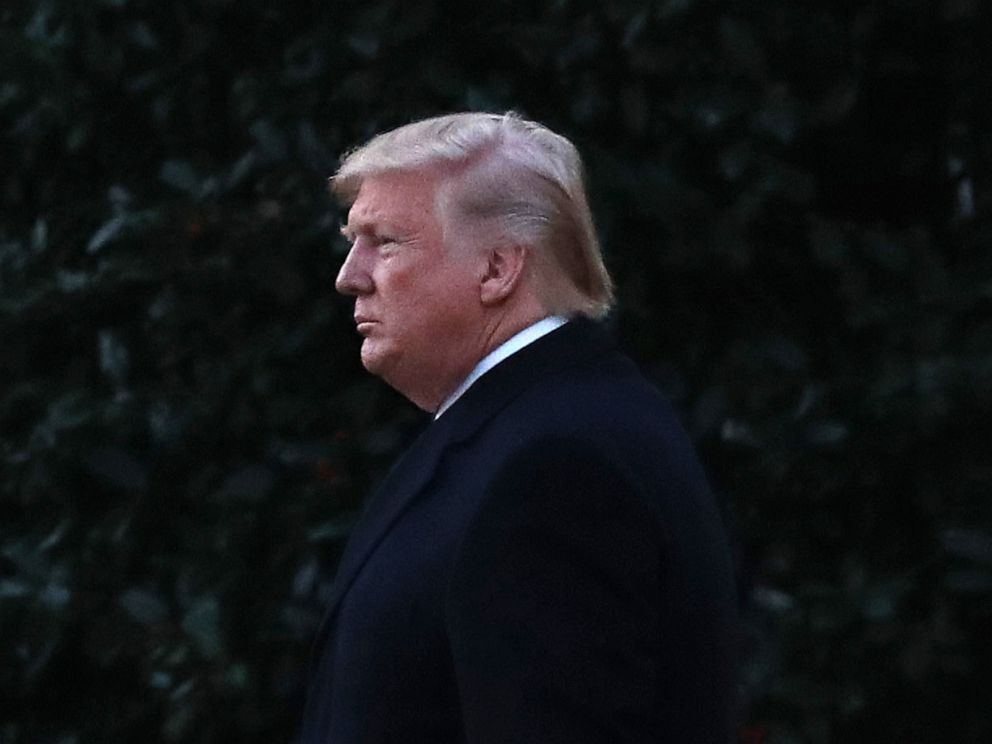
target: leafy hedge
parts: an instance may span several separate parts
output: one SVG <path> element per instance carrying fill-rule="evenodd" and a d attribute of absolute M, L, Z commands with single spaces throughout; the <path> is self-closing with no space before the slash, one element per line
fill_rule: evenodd
<path fill-rule="evenodd" d="M 753 1 L 713 0 L 495 2 L 478 7 L 440 0 L 315 3 L 244 1 L 24 0 L 0 8 L 0 524 L 0 742 L 288 742 L 294 730 L 309 649 L 334 562 L 365 494 L 419 422 L 419 413 L 360 370 L 349 308 L 330 286 L 343 250 L 325 183 L 340 152 L 382 129 L 425 115 L 461 109 L 518 110 L 571 136 L 586 155 L 598 222 L 619 288 L 618 324 L 631 351 L 677 403 L 705 458 L 737 536 L 748 630 L 742 740 L 784 742 L 983 742 L 992 739 L 990 624 L 992 617 L 992 224 L 989 17 L 978 0 Z"/>

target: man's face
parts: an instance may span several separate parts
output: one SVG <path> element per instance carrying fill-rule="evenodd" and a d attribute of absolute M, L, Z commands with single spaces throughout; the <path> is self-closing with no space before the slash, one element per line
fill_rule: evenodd
<path fill-rule="evenodd" d="M 478 285 L 482 270 L 478 253 L 444 247 L 442 229 L 435 212 L 435 193 L 439 177 L 423 172 L 392 172 L 365 178 L 348 216 L 348 223 L 343 232 L 353 244 L 336 280 L 337 291 L 356 297 L 354 314 L 358 332 L 365 338 L 360 352 L 363 365 L 425 410 L 434 410 L 472 369 L 480 340 L 481 312 Z"/>

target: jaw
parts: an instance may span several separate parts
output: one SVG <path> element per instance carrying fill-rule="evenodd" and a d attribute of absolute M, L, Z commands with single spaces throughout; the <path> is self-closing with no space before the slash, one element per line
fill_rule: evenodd
<path fill-rule="evenodd" d="M 387 357 L 381 341 L 370 336 L 366 336 L 362 343 L 360 356 L 363 367 L 372 374 L 381 377 L 388 371 Z"/>
<path fill-rule="evenodd" d="M 462 380 L 449 381 L 443 369 L 429 369 L 422 365 L 414 365 L 409 356 L 403 357 L 381 339 L 367 337 L 363 343 L 361 351 L 361 361 L 366 370 L 382 380 L 422 410 L 430 412 L 436 411 L 449 392 Z"/>

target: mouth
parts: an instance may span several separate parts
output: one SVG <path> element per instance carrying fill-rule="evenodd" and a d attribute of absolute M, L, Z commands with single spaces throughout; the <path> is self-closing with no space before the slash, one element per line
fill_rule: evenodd
<path fill-rule="evenodd" d="M 355 316 L 356 329 L 360 335 L 366 335 L 378 321 L 362 316 Z"/>

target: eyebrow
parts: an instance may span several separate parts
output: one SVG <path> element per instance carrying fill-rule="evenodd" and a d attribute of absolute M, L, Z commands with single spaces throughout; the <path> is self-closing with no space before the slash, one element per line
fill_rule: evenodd
<path fill-rule="evenodd" d="M 340 228 L 340 232 L 344 237 L 350 241 L 354 241 L 357 235 L 362 234 L 369 235 L 375 237 L 380 237 L 386 234 L 391 234 L 399 231 L 390 224 L 385 224 L 365 223 L 359 222 L 358 227 L 353 227 L 350 223 L 343 224 Z"/>

